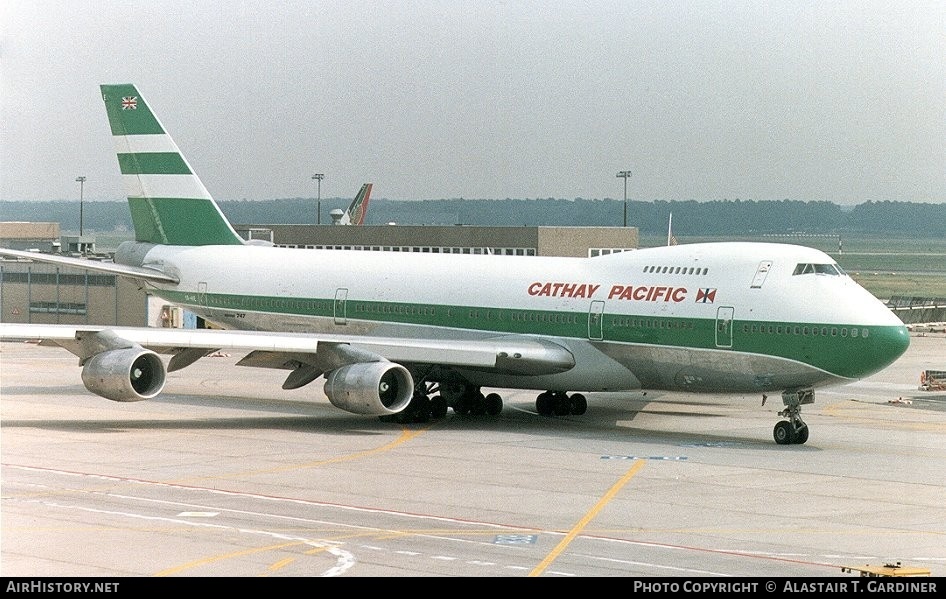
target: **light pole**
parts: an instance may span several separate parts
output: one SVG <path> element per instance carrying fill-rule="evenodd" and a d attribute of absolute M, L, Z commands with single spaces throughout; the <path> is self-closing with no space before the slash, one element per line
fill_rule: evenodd
<path fill-rule="evenodd" d="M 624 227 L 627 227 L 627 180 L 631 175 L 631 170 L 625 170 L 623 171 L 619 171 L 616 176 L 624 179 Z"/>
<path fill-rule="evenodd" d="M 311 178 L 318 181 L 318 189 L 317 212 L 317 224 L 320 224 L 321 211 L 320 202 L 320 191 L 321 181 L 324 177 L 324 174 L 314 174 Z"/>
<path fill-rule="evenodd" d="M 86 180 L 86 176 L 78 176 L 75 180 L 80 183 L 80 231 L 79 229 L 80 238 L 83 234 L 83 201 L 84 183 Z"/>

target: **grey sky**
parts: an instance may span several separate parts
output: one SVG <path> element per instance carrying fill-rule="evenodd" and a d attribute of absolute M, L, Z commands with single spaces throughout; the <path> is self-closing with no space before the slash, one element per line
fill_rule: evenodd
<path fill-rule="evenodd" d="M 78 199 L 77 175 L 84 175 L 87 200 L 124 198 L 99 87 L 101 83 L 136 83 L 215 198 L 226 200 L 316 196 L 312 173 L 323 172 L 322 197 L 353 196 L 363 181 L 375 183 L 374 197 L 402 200 L 452 198 L 622 198 L 624 182 L 615 173 L 629 169 L 628 198 L 644 200 L 825 200 L 842 204 L 884 201 L 946 202 L 946 3 L 909 1 L 749 2 L 647 0 L 589 1 L 305 1 L 3 0 L 0 9 L 0 200 Z"/>

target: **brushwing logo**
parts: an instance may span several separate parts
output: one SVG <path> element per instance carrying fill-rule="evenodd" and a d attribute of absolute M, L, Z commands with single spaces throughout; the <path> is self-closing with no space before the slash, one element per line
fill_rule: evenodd
<path fill-rule="evenodd" d="M 353 224 L 363 224 L 365 216 L 365 211 L 364 204 L 362 203 L 357 205 L 352 212 L 351 217 Z"/>
<path fill-rule="evenodd" d="M 137 110 L 137 97 L 123 97 L 121 102 L 121 106 L 122 110 Z"/>
<path fill-rule="evenodd" d="M 715 288 L 702 288 L 697 291 L 696 299 L 695 301 L 699 303 L 714 303 L 717 289 Z"/>

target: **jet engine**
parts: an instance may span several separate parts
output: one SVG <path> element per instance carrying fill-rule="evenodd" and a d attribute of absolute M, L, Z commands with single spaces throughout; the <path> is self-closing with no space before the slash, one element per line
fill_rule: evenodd
<path fill-rule="evenodd" d="M 360 363 L 341 367 L 327 374 L 324 389 L 326 396 L 335 407 L 354 413 L 368 415 L 388 415 L 397 413 L 407 407 L 413 397 L 413 380 L 408 370 L 400 365 L 385 361 Z"/>
<path fill-rule="evenodd" d="M 166 370 L 162 361 L 156 353 L 138 346 L 109 350 L 94 355 L 86 360 L 81 375 L 85 387 L 91 392 L 114 401 L 127 402 L 138 401 L 153 398 L 161 392 L 165 384 Z"/>

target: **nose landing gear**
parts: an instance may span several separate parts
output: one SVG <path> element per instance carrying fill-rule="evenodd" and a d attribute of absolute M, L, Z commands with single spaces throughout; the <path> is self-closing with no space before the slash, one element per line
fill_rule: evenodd
<path fill-rule="evenodd" d="M 779 412 L 778 416 L 789 419 L 778 422 L 774 427 L 773 435 L 777 444 L 803 444 L 808 440 L 809 434 L 808 425 L 801 419 L 801 405 L 814 403 L 814 389 L 803 389 L 801 390 L 786 391 L 782 393 L 782 398 L 785 409 Z"/>

